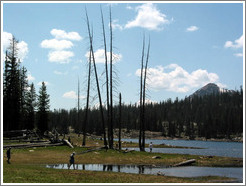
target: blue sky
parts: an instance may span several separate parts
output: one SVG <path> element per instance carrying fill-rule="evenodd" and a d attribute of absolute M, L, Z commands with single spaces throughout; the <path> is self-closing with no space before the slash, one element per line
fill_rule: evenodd
<path fill-rule="evenodd" d="M 170 98 L 174 100 L 177 96 L 181 99 L 210 82 L 216 83 L 221 87 L 229 89 L 239 89 L 243 82 L 243 46 L 244 42 L 243 27 L 243 3 L 122 3 L 112 3 L 113 35 L 113 55 L 115 56 L 114 67 L 118 76 L 114 103 L 118 102 L 118 92 L 122 93 L 123 103 L 134 103 L 138 101 L 139 81 L 139 73 L 143 36 L 145 32 L 146 42 L 150 36 L 151 43 L 148 74 L 148 99 L 154 101 L 161 101 Z M 85 4 L 94 32 L 94 44 L 97 66 L 100 76 L 100 86 L 104 84 L 103 41 L 99 3 L 10 3 L 4 2 L 3 7 L 2 47 L 5 51 L 12 33 L 19 41 L 19 55 L 23 65 L 27 68 L 29 81 L 34 83 L 37 93 L 42 81 L 47 82 L 47 89 L 50 96 L 51 110 L 61 108 L 69 109 L 76 106 L 78 78 L 80 79 L 81 97 L 81 106 L 85 105 L 87 69 L 87 54 L 89 46 L 85 16 Z M 108 44 L 109 42 L 109 3 L 101 3 L 104 15 Z M 95 98 L 90 104 L 95 106 L 99 101 Z M 95 88 L 95 78 L 91 81 Z M 97 95 L 94 87 L 92 95 Z M 105 86 L 102 92 L 105 96 Z"/>

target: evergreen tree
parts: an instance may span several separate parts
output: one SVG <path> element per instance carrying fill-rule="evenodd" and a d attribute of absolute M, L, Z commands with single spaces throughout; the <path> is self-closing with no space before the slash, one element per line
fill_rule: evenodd
<path fill-rule="evenodd" d="M 20 96 L 21 98 L 20 84 L 19 73 L 20 75 L 19 68 L 19 62 L 17 58 L 17 50 L 18 52 L 17 46 L 18 42 L 15 38 L 14 35 L 10 41 L 10 45 L 7 51 L 6 50 L 5 62 L 5 66 L 3 79 L 3 107 L 4 113 L 3 111 L 4 130 L 15 130 L 20 128 Z"/>
<path fill-rule="evenodd" d="M 23 67 L 18 71 L 20 71 L 19 75 L 20 75 L 19 79 L 20 83 L 20 101 L 20 129 L 26 129 L 28 113 L 27 102 L 27 97 L 29 85 L 28 86 L 27 73 L 27 69 L 24 67 Z"/>
<path fill-rule="evenodd" d="M 27 93 L 26 101 L 27 105 L 27 118 L 26 129 L 30 129 L 30 130 L 34 128 L 35 118 L 36 99 L 36 95 L 37 97 L 35 90 L 35 88 L 33 82 L 30 86 L 30 88 L 28 92 Z"/>
<path fill-rule="evenodd" d="M 42 86 L 40 88 L 39 93 L 37 106 L 38 108 L 38 117 L 37 126 L 39 130 L 43 133 L 47 130 L 48 130 L 48 121 L 49 109 L 50 105 L 49 104 L 50 100 L 49 99 L 49 95 L 47 94 L 47 90 L 46 86 L 44 82 L 42 82 Z"/>

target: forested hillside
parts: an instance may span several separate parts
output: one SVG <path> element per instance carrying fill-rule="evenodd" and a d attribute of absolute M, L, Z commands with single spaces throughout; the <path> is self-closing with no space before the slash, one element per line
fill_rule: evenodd
<path fill-rule="evenodd" d="M 145 126 L 146 130 L 155 131 L 162 131 L 163 136 L 178 137 L 188 136 L 191 140 L 195 137 L 216 138 L 230 138 L 230 135 L 240 134 L 243 133 L 243 91 L 241 88 L 239 91 L 231 92 L 226 92 L 218 94 L 213 94 L 200 97 L 201 96 L 188 97 L 184 99 L 180 100 L 177 97 L 175 101 L 170 99 L 162 102 L 153 104 L 153 103 L 146 105 L 146 117 Z M 61 109 L 50 112 L 50 118 L 49 127 L 51 128 L 56 127 L 61 132 L 68 132 L 68 126 L 72 126 L 76 132 L 81 132 L 83 118 L 85 113 L 84 110 L 80 110 L 79 114 L 81 119 L 78 123 L 78 113 L 76 108 L 69 110 Z M 130 104 L 129 105 L 123 104 L 121 109 L 122 115 L 122 128 L 125 128 L 129 130 L 134 129 L 139 129 L 139 105 L 135 104 L 134 105 Z M 87 129 L 89 134 L 95 132 L 96 134 L 101 135 L 100 113 L 99 109 L 89 109 L 89 118 Z M 114 109 L 115 128 L 118 128 L 118 119 L 119 109 L 116 105 Z M 106 117 L 106 109 L 103 110 Z"/>

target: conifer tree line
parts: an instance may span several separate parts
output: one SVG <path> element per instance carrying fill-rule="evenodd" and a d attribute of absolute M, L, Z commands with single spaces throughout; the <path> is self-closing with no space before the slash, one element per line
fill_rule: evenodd
<path fill-rule="evenodd" d="M 163 137 L 187 137 L 192 140 L 196 137 L 203 137 L 207 139 L 214 138 L 226 138 L 230 139 L 233 135 L 242 135 L 243 131 L 243 90 L 241 89 L 233 92 L 226 92 L 218 94 L 207 95 L 202 97 L 197 96 L 184 98 L 179 100 L 178 97 L 174 100 L 169 99 L 156 103 L 145 104 L 145 130 L 148 131 L 162 132 Z M 140 104 L 126 104 L 122 103 L 120 108 L 119 104 L 114 106 L 114 123 L 115 129 L 120 127 L 128 132 L 132 130 L 140 130 L 140 119 L 139 115 L 140 109 Z M 61 132 L 68 131 L 68 127 L 71 126 L 78 133 L 82 131 L 81 124 L 76 122 L 77 114 L 77 109 L 75 108 L 70 110 L 61 109 L 50 112 L 50 128 L 55 127 Z M 94 134 L 103 137 L 103 133 L 100 118 L 100 110 L 97 108 L 88 108 L 88 121 L 87 132 L 90 134 Z M 85 116 L 85 109 L 79 110 L 82 120 Z M 103 112 L 106 117 L 107 114 L 107 109 L 103 106 Z M 115 137 L 117 139 L 119 134 L 115 133 Z"/>
<path fill-rule="evenodd" d="M 17 46 L 18 42 L 13 35 L 10 41 L 10 45 L 5 53 L 4 65 L 3 82 L 3 131 L 17 130 L 28 129 L 32 130 L 35 129 L 42 133 L 48 130 L 49 101 L 49 95 L 48 95 L 45 83 L 43 82 L 38 95 L 36 93 L 35 87 L 33 83 L 29 84 L 27 77 L 27 69 L 21 65 L 20 59 L 18 59 L 18 48 Z"/>

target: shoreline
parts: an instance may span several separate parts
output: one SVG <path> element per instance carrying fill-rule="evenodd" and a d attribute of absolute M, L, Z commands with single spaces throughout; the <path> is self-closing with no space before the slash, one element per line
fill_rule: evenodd
<path fill-rule="evenodd" d="M 243 143 L 244 136 L 232 136 L 231 139 L 225 138 L 211 138 L 207 139 L 204 137 L 196 137 L 193 139 L 189 139 L 189 137 L 188 136 L 180 137 L 164 137 L 161 132 L 145 131 L 145 139 L 162 140 L 184 140 L 191 141 L 189 140 L 206 141 L 223 142 L 238 142 Z M 132 130 L 129 132 L 125 129 L 122 130 L 121 139 L 138 139 L 139 131 L 137 130 Z M 114 134 L 118 134 L 118 129 L 115 129 Z M 115 135 L 114 137 L 117 138 L 119 137 Z M 99 137 L 100 139 L 100 136 Z"/>
<path fill-rule="evenodd" d="M 175 138 L 169 137 L 156 137 L 152 138 L 146 138 L 144 139 L 153 140 L 180 140 L 195 141 L 207 141 L 222 142 L 236 142 L 243 143 L 243 139 L 239 139 L 235 140 L 231 139 L 227 139 L 223 138 L 224 139 L 216 138 L 207 139 L 203 138 L 194 138 L 196 139 L 183 138 L 173 137 Z M 137 139 L 139 138 L 124 137 L 124 138 L 121 139 Z"/>

